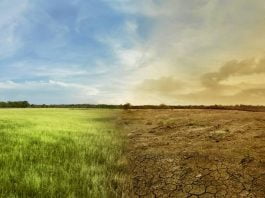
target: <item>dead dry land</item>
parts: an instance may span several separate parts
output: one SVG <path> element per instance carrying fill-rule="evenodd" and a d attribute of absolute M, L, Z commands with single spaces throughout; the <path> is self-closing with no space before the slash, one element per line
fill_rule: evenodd
<path fill-rule="evenodd" d="M 131 177 L 130 193 L 129 197 L 201 197 L 265 197 L 265 113 L 259 112 L 229 111 L 215 110 L 129 110 L 123 112 L 120 120 L 120 124 L 128 134 L 128 139 L 127 156 L 129 161 Z"/>

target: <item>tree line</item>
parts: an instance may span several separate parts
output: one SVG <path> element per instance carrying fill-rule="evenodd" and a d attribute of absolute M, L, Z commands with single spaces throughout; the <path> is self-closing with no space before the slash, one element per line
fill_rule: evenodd
<path fill-rule="evenodd" d="M 27 101 L 15 101 L 1 102 L 0 100 L 0 108 L 92 108 L 113 109 L 123 109 L 127 110 L 134 109 L 205 109 L 226 110 L 236 110 L 265 112 L 265 106 L 245 105 L 242 104 L 238 105 L 167 105 L 163 104 L 157 105 L 132 105 L 129 103 L 117 105 L 101 104 L 48 104 L 50 105 L 44 104 L 31 104 Z"/>
<path fill-rule="evenodd" d="M 0 100 L 0 108 L 27 108 L 31 106 L 28 101 L 15 101 L 1 102 Z"/>

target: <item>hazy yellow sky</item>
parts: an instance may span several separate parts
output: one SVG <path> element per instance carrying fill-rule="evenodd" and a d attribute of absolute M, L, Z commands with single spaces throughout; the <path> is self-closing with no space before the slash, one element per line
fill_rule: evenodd
<path fill-rule="evenodd" d="M 128 101 L 137 104 L 158 104 L 162 103 L 173 104 L 261 104 L 265 105 L 265 1 L 259 0 L 191 0 L 184 1 L 179 0 L 169 0 L 158 3 L 154 1 L 136 1 L 135 3 L 119 6 L 127 12 L 137 12 L 154 20 L 154 25 L 151 36 L 144 43 L 138 42 L 132 50 L 138 51 L 142 54 L 139 64 L 131 77 L 130 91 L 126 97 Z M 138 9 L 133 10 L 132 6 Z"/>

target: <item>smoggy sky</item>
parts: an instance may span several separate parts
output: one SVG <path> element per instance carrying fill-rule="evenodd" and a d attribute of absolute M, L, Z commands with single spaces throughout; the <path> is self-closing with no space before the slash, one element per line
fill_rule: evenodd
<path fill-rule="evenodd" d="M 130 0 L 0 0 L 0 100 L 27 100 L 33 103 L 106 103 L 118 104 L 128 102 L 135 104 L 251 104 L 265 104 L 265 1 L 259 0 Z"/>

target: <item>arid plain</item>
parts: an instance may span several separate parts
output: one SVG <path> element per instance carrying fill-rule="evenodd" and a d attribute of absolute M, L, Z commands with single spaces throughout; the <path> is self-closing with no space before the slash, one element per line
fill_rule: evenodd
<path fill-rule="evenodd" d="M 118 122 L 122 127 L 128 138 L 127 155 L 131 180 L 127 185 L 124 196 L 135 197 L 174 197 L 178 198 L 185 197 L 265 197 L 265 112 L 254 112 L 223 110 L 171 110 L 128 110 L 123 112 Z"/>

